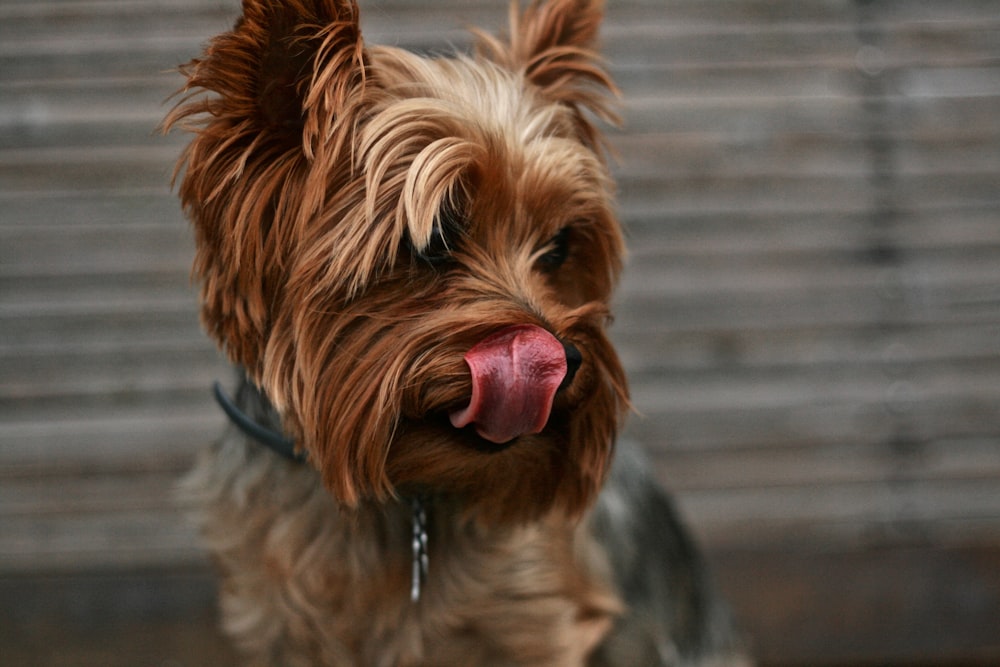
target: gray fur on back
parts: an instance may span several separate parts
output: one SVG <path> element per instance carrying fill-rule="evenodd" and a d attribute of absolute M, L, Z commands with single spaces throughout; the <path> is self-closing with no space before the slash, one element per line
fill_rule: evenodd
<path fill-rule="evenodd" d="M 605 548 L 612 567 L 616 585 L 628 608 L 611 635 L 592 659 L 591 665 L 679 666 L 684 665 L 747 665 L 742 657 L 729 612 L 716 593 L 701 556 L 679 519 L 670 498 L 653 478 L 650 465 L 634 442 L 623 441 L 619 443 L 611 475 L 591 516 L 591 529 L 595 537 Z"/>

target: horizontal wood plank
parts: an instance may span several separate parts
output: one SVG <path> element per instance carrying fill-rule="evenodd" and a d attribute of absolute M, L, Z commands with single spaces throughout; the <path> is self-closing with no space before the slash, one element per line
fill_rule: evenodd
<path fill-rule="evenodd" d="M 622 93 L 623 128 L 609 132 L 620 213 L 631 252 L 615 307 L 614 339 L 629 374 L 635 408 L 626 432 L 648 446 L 658 477 L 668 485 L 710 554 L 766 665 L 896 664 L 998 660 L 996 546 L 1000 541 L 1000 16 L 990 0 L 859 2 L 843 0 L 630 0 L 609 4 L 601 42 Z M 207 388 L 232 372 L 198 325 L 197 287 L 189 279 L 194 240 L 169 182 L 186 136 L 157 129 L 182 78 L 176 69 L 234 21 L 237 0 L 5 0 L 0 6 L 0 602 L 0 652 L 13 664 L 146 664 L 146 648 L 123 637 L 143 636 L 183 664 L 235 664 L 209 627 L 212 587 L 193 531 L 173 499 L 174 482 L 226 424 Z M 470 44 L 464 25 L 502 26 L 507 4 L 493 0 L 376 0 L 361 3 L 366 38 L 433 54 Z M 114 616 L 112 600 L 147 605 L 128 618 Z M 52 609 L 100 609 L 87 624 Z"/>

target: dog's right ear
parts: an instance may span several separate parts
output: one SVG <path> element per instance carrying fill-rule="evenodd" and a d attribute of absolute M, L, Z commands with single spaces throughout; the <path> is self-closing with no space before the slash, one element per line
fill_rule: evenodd
<path fill-rule="evenodd" d="M 322 203 L 327 185 L 325 169 L 310 169 L 310 163 L 335 164 L 353 126 L 349 120 L 362 103 L 366 64 L 355 0 L 243 0 L 243 12 L 232 30 L 211 40 L 203 55 L 182 68 L 187 80 L 179 103 L 164 120 L 164 130 L 179 126 L 196 133 L 179 161 L 175 179 L 182 173 L 179 194 L 196 231 L 197 252 L 193 274 L 201 282 L 203 322 L 232 359 L 257 376 L 272 322 L 274 305 L 280 302 L 289 262 L 288 249 L 297 247 L 297 236 Z"/>
<path fill-rule="evenodd" d="M 269 140 L 285 139 L 302 145 L 310 156 L 318 143 L 325 142 L 334 119 L 364 81 L 365 67 L 356 0 L 244 0 L 242 14 L 231 31 L 218 36 L 210 42 L 203 57 L 194 60 L 182 69 L 187 78 L 184 103 L 179 105 L 168 118 L 167 124 L 172 125 L 182 118 L 207 115 L 214 121 L 226 123 L 234 130 L 267 135 Z M 195 99 L 202 92 L 215 93 L 214 99 Z"/>

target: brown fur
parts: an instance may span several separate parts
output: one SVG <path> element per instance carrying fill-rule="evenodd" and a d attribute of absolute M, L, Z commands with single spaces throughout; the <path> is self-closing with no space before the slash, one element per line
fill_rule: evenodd
<path fill-rule="evenodd" d="M 195 273 L 202 285 L 203 320 L 234 362 L 243 365 L 281 411 L 287 429 L 310 454 L 336 498 L 351 507 L 366 499 L 384 501 L 403 488 L 424 485 L 459 494 L 498 521 L 536 517 L 555 507 L 577 516 L 592 502 L 602 482 L 618 420 L 626 401 L 624 374 L 602 330 L 608 315 L 606 304 L 621 265 L 622 241 L 611 210 L 611 182 L 588 142 L 593 132 L 583 108 L 604 109 L 603 96 L 581 88 L 570 101 L 546 97 L 544 86 L 573 75 L 603 81 L 584 48 L 592 37 L 600 8 L 566 1 L 531 11 L 539 54 L 520 42 L 505 56 L 523 69 L 512 71 L 483 59 L 426 60 L 393 48 L 362 49 L 354 3 L 247 3 L 237 29 L 219 37 L 187 69 L 190 97 L 169 116 L 168 127 L 186 119 L 202 119 L 185 154 L 181 198 L 198 234 Z M 467 446 L 462 434 L 427 420 L 461 402 L 470 392 L 462 355 L 493 329 L 524 322 L 546 326 L 581 349 L 589 363 L 573 391 L 564 396 L 561 413 L 578 415 L 562 429 L 491 458 Z M 404 252 L 407 240 L 419 251 L 429 243 L 435 219 L 444 205 L 454 207 L 468 224 L 459 231 L 464 266 L 448 271 L 427 270 Z M 534 266 L 546 243 L 564 226 L 572 226 L 574 253 L 559 276 L 546 276 Z M 583 12 L 579 24 L 552 28 L 572 12 Z"/>
<path fill-rule="evenodd" d="M 275 461 L 274 454 L 260 448 L 248 452 L 242 442 L 227 442 L 207 457 L 186 483 L 188 498 L 212 509 L 205 518 L 206 537 L 223 575 L 222 602 L 225 629 L 255 665 L 567 665 L 579 665 L 611 627 L 613 616 L 621 611 L 620 603 L 604 582 L 608 568 L 601 552 L 570 524 L 553 518 L 537 523 L 494 530 L 475 523 L 433 521 L 431 531 L 432 556 L 430 573 L 419 603 L 410 602 L 409 512 L 405 505 L 369 506 L 349 515 L 342 512 L 309 468 Z M 432 517 L 447 516 L 453 508 L 431 506 Z M 247 513 L 247 505 L 268 509 Z"/>
<path fill-rule="evenodd" d="M 241 19 L 187 66 L 183 98 L 165 121 L 195 133 L 178 168 L 181 198 L 196 232 L 195 276 L 201 287 L 203 321 L 210 334 L 271 401 L 285 431 L 308 453 L 311 466 L 296 467 L 234 435 L 200 465 L 187 487 L 203 509 L 205 531 L 225 577 L 222 596 L 226 629 L 259 665 L 581 665 L 601 642 L 623 609 L 604 553 L 581 518 L 594 503 L 608 473 L 616 433 L 628 400 L 623 369 L 605 334 L 610 299 L 625 253 L 595 119 L 613 120 L 614 86 L 593 49 L 602 10 L 600 0 L 553 0 L 512 7 L 509 39 L 480 34 L 477 55 L 434 59 L 363 43 L 354 0 L 245 0 Z M 523 323 L 542 327 L 581 351 L 582 367 L 558 395 L 545 429 L 490 452 L 470 429 L 452 428 L 446 414 L 467 402 L 472 387 L 463 355 L 492 332 Z M 430 496 L 432 571 L 419 603 L 410 603 L 409 511 L 396 499 L 416 494 Z M 560 231 L 567 240 L 567 254 L 555 265 L 545 262 Z"/>

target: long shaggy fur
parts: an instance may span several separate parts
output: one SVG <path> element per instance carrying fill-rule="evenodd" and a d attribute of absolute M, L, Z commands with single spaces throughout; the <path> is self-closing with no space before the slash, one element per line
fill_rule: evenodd
<path fill-rule="evenodd" d="M 602 11 L 600 0 L 534 0 L 523 11 L 513 2 L 508 38 L 479 33 L 476 54 L 434 59 L 363 43 L 354 0 L 244 0 L 241 18 L 183 70 L 188 82 L 164 124 L 194 133 L 174 176 L 198 242 L 194 266 L 206 329 L 247 376 L 240 401 L 289 435 L 308 455 L 310 466 L 294 467 L 233 433 L 205 458 L 187 487 L 204 511 L 204 528 L 225 577 L 222 606 L 227 630 L 260 665 L 566 665 L 635 663 L 609 638 L 628 607 L 589 513 L 605 483 L 628 394 L 623 369 L 606 335 L 610 298 L 622 266 L 624 249 L 597 121 L 614 121 L 616 89 L 594 49 Z M 548 331 L 583 360 L 556 396 L 545 429 L 498 448 L 449 423 L 448 414 L 468 402 L 473 383 L 463 355 L 496 331 L 527 324 Z M 426 496 L 432 519 L 432 577 L 419 604 L 409 604 L 409 514 L 399 497 Z M 710 654 L 704 622 L 690 630 L 686 652 Z M 655 641 L 644 631 L 624 644 L 636 648 Z"/>

